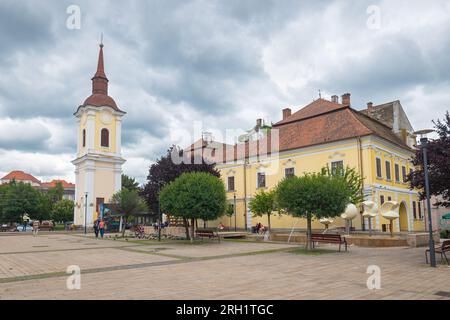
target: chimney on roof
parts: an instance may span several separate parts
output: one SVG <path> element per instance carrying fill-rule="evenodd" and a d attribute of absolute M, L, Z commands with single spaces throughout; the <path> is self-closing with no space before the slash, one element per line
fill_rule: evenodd
<path fill-rule="evenodd" d="M 373 113 L 374 109 L 373 104 L 372 102 L 368 102 L 367 105 L 367 107 L 368 115 L 372 117 L 373 115 Z"/>
<path fill-rule="evenodd" d="M 331 95 L 331 101 L 335 103 L 339 103 L 339 99 L 337 95 L 333 95 L 332 97 Z"/>
<path fill-rule="evenodd" d="M 282 110 L 282 119 L 284 120 L 291 116 L 291 110 L 290 108 L 286 108 Z"/>
<path fill-rule="evenodd" d="M 350 93 L 346 93 L 344 94 L 343 94 L 341 98 L 342 98 L 342 104 L 347 107 L 350 107 L 351 105 L 350 98 L 351 94 Z"/>

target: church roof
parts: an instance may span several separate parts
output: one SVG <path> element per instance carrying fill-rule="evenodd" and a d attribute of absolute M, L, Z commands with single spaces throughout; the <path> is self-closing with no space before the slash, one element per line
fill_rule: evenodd
<path fill-rule="evenodd" d="M 100 48 L 96 73 L 92 79 L 92 95 L 87 98 L 84 102 L 82 106 L 86 106 L 89 105 L 98 107 L 107 106 L 117 111 L 122 112 L 117 105 L 113 98 L 108 95 L 108 84 L 109 80 L 106 76 L 104 68 L 103 45 L 104 44 L 100 44 Z"/>

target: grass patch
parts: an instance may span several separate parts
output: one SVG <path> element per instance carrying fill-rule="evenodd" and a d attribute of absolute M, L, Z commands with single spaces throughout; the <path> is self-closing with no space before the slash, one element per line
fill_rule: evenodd
<path fill-rule="evenodd" d="M 303 247 L 297 247 L 297 248 L 289 250 L 288 252 L 290 253 L 302 255 L 309 255 L 316 256 L 324 254 L 333 253 L 339 252 L 340 251 L 336 251 L 327 249 L 319 249 L 307 250 Z"/>
<path fill-rule="evenodd" d="M 66 225 L 57 223 L 56 225 L 55 223 L 54 230 L 55 231 L 63 231 L 65 230 L 65 226 Z"/>

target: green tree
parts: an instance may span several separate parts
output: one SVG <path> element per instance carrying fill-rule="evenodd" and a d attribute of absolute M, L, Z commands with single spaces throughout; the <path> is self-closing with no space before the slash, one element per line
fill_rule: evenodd
<path fill-rule="evenodd" d="M 273 213 L 276 209 L 275 202 L 275 191 L 266 192 L 262 190 L 256 194 L 251 200 L 249 204 L 250 209 L 254 216 L 262 217 L 267 214 L 269 231 L 271 230 L 271 223 L 270 218 Z"/>
<path fill-rule="evenodd" d="M 71 221 L 73 219 L 74 207 L 74 202 L 70 200 L 66 199 L 61 199 L 53 205 L 53 208 L 51 213 L 51 217 L 54 221 L 63 222 Z"/>
<path fill-rule="evenodd" d="M 136 179 L 124 174 L 122 174 L 121 178 L 122 184 L 122 188 L 125 188 L 132 191 L 140 191 L 139 184 L 136 180 L 134 180 Z"/>
<path fill-rule="evenodd" d="M 430 139 L 427 144 L 427 164 L 429 176 L 429 182 L 430 194 L 436 196 L 437 200 L 434 206 L 442 206 L 450 208 L 450 114 L 447 110 L 443 120 L 432 121 L 438 136 L 436 139 Z M 424 191 L 425 187 L 424 174 L 423 148 L 417 148 L 413 157 L 412 161 L 416 169 L 410 173 L 407 178 L 411 189 L 419 189 L 419 194 L 421 199 L 425 199 L 426 195 Z"/>
<path fill-rule="evenodd" d="M 351 198 L 351 191 L 344 179 L 335 176 L 331 176 L 321 173 L 313 173 L 298 177 L 294 176 L 283 180 L 277 185 L 276 192 L 276 201 L 278 206 L 292 216 L 307 219 L 307 240 L 306 249 L 312 248 L 311 239 L 311 222 L 313 218 L 318 219 L 326 217 L 335 217 L 340 215 L 345 209 Z"/>
<path fill-rule="evenodd" d="M 0 185 L 0 222 L 6 222 L 8 221 L 4 219 L 4 215 L 3 211 L 5 200 L 5 196 L 7 191 L 9 187 L 8 183 L 3 185 Z"/>
<path fill-rule="evenodd" d="M 195 219 L 201 219 L 205 221 L 216 219 L 224 214 L 226 210 L 226 193 L 224 183 L 217 177 L 211 174 L 203 172 L 192 172 L 185 173 L 167 185 L 161 190 L 160 197 L 161 210 L 168 214 L 187 219 L 191 219 L 191 241 L 193 241 L 195 223 Z M 185 237 L 189 238 L 188 231 Z"/>
<path fill-rule="evenodd" d="M 199 163 L 195 163 L 194 158 L 189 159 L 186 153 L 178 147 L 172 146 L 167 151 L 165 155 L 158 159 L 155 163 L 150 166 L 147 182 L 143 187 L 141 195 L 145 197 L 150 210 L 155 217 L 157 216 L 159 208 L 159 198 L 160 190 L 167 184 L 173 181 L 182 174 L 188 172 L 206 172 L 220 178 L 220 172 L 216 169 L 214 164 L 205 163 L 203 160 Z M 177 156 L 187 161 L 179 163 L 172 158 L 177 158 Z M 186 222 L 184 227 L 188 228 Z"/>
<path fill-rule="evenodd" d="M 49 200 L 52 205 L 59 201 L 63 199 L 64 191 L 64 190 L 63 186 L 61 182 L 56 182 L 55 187 L 50 188 L 47 192 L 47 196 Z"/>
<path fill-rule="evenodd" d="M 136 190 L 129 190 L 125 188 L 117 192 L 112 196 L 111 203 L 118 212 L 123 215 L 123 219 L 125 224 L 129 221 L 129 218 L 139 213 L 148 212 L 148 208 L 143 198 L 141 198 Z M 124 237 L 125 231 L 125 226 L 122 231 L 122 237 Z"/>
<path fill-rule="evenodd" d="M 23 222 L 23 216 L 27 213 L 32 219 L 36 216 L 38 212 L 39 198 L 39 191 L 38 191 L 30 185 L 22 182 L 18 182 L 12 181 L 6 190 L 2 203 L 3 219 L 9 222 Z"/>
<path fill-rule="evenodd" d="M 328 165 L 326 167 L 322 168 L 321 173 L 328 176 L 343 179 L 347 185 L 349 189 L 350 193 L 350 202 L 358 206 L 360 204 L 364 201 L 363 184 L 364 178 L 357 172 L 355 168 L 350 168 L 349 166 L 345 167 L 337 167 L 335 171 L 333 172 Z"/>
<path fill-rule="evenodd" d="M 39 192 L 38 197 L 38 207 L 37 212 L 33 215 L 33 219 L 43 220 L 47 220 L 51 218 L 51 214 L 53 207 L 54 203 L 51 198 L 48 194 L 43 192 Z"/>

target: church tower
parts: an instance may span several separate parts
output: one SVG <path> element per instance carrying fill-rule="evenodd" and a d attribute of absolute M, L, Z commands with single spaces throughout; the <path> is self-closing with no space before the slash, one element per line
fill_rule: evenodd
<path fill-rule="evenodd" d="M 77 110 L 74 114 L 77 120 L 78 126 L 77 132 L 78 136 L 77 157 L 72 162 L 76 167 L 75 173 L 76 177 L 74 220 L 74 225 L 85 225 L 85 215 L 87 216 L 86 225 L 91 226 L 100 213 L 100 204 L 109 203 L 113 194 L 121 189 L 122 164 L 126 161 L 121 157 L 121 128 L 122 118 L 125 114 L 108 94 L 108 79 L 104 71 L 103 44 L 100 45 L 97 70 L 92 80 L 92 93 Z"/>

